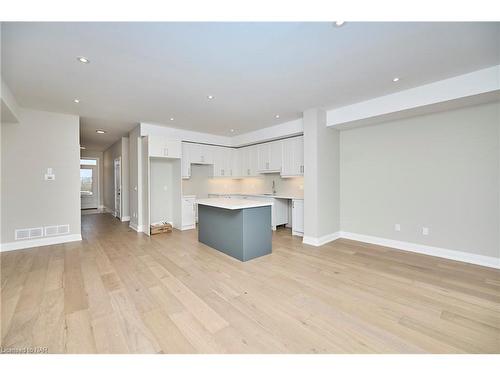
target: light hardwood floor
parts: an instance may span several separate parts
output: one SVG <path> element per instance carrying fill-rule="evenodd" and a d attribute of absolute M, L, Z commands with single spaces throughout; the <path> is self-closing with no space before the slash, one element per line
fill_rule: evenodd
<path fill-rule="evenodd" d="M 50 353 L 462 353 L 500 353 L 500 271 L 482 267 L 345 240 L 339 240 L 319 248 L 303 245 L 300 238 L 291 236 L 289 230 L 280 230 L 274 234 L 272 255 L 242 263 L 199 243 L 196 231 L 175 232 L 151 237 L 136 233 L 110 215 L 97 214 L 82 216 L 83 242 L 1 253 L 1 344 L 3 348 L 46 347 Z"/>

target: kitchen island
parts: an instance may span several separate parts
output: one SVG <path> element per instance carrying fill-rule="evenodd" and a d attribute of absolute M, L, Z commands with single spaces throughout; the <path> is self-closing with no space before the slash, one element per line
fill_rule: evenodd
<path fill-rule="evenodd" d="M 245 261 L 272 253 L 272 239 L 271 216 L 272 203 L 245 199 L 231 199 L 209 198 L 197 200 L 198 210 L 198 240 L 203 243 L 241 261 Z"/>

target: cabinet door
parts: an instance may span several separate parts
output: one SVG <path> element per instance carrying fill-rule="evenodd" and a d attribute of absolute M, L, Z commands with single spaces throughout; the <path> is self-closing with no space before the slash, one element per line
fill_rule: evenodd
<path fill-rule="evenodd" d="M 149 137 L 146 137 L 147 141 L 148 151 L 148 155 L 152 157 L 162 157 L 163 155 L 163 141 L 161 137 L 155 136 L 148 136 Z"/>
<path fill-rule="evenodd" d="M 162 143 L 163 145 L 163 155 L 164 157 L 173 158 L 181 158 L 181 142 L 178 140 L 172 140 L 166 139 L 164 138 Z"/>
<path fill-rule="evenodd" d="M 295 198 L 292 202 L 292 234 L 297 235 L 303 235 L 304 231 L 304 201 L 302 200 L 295 200 Z"/>
<path fill-rule="evenodd" d="M 270 143 L 269 162 L 269 167 L 268 169 L 272 171 L 281 171 L 282 163 L 282 141 L 276 141 Z"/>
<path fill-rule="evenodd" d="M 195 225 L 195 208 L 194 199 L 192 198 L 182 198 L 182 226 L 191 226 Z"/>
<path fill-rule="evenodd" d="M 213 176 L 216 177 L 223 177 L 225 174 L 225 159 L 224 148 L 220 147 L 213 147 L 212 153 L 213 155 Z"/>
<path fill-rule="evenodd" d="M 182 171 L 181 171 L 183 180 L 184 179 L 186 179 L 190 178 L 191 174 L 190 153 L 190 148 L 188 143 L 183 142 L 182 145 L 181 167 Z"/>
<path fill-rule="evenodd" d="M 295 167 L 294 159 L 295 147 L 295 138 L 290 138 L 292 139 L 287 139 L 283 141 L 282 148 L 282 165 L 281 176 L 293 176 L 297 174 Z"/>
<path fill-rule="evenodd" d="M 304 140 L 303 136 L 295 138 L 294 158 L 294 162 L 297 169 L 298 167 L 298 174 L 303 176 L 304 172 Z"/>
<path fill-rule="evenodd" d="M 230 172 L 230 176 L 234 178 L 238 178 L 241 177 L 241 155 L 239 150 L 237 149 L 230 149 L 229 153 L 230 155 L 230 161 L 231 165 Z"/>
<path fill-rule="evenodd" d="M 240 172 L 241 177 L 248 177 L 250 176 L 249 155 L 249 149 L 248 147 L 244 147 L 237 150 L 239 154 Z"/>
<path fill-rule="evenodd" d="M 249 176 L 255 177 L 259 175 L 258 170 L 259 170 L 258 165 L 258 146 L 253 145 L 255 146 L 249 146 L 248 149 L 248 168 L 250 172 Z"/>
<path fill-rule="evenodd" d="M 261 171 L 268 171 L 270 168 L 270 144 L 268 143 L 262 143 L 264 144 L 260 144 L 257 146 L 258 158 L 258 170 Z"/>
<path fill-rule="evenodd" d="M 208 145 L 198 145 L 199 151 L 199 160 L 198 162 L 202 164 L 213 164 L 213 147 Z"/>

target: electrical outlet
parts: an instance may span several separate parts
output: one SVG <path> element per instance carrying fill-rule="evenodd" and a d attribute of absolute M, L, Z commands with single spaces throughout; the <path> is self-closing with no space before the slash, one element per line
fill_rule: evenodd
<path fill-rule="evenodd" d="M 401 232 L 401 225 L 399 224 L 395 224 L 394 229 L 394 230 L 399 232 L 400 230 Z"/>
<path fill-rule="evenodd" d="M 429 228 L 425 227 L 423 227 L 422 230 L 422 234 L 425 235 L 429 235 Z"/>

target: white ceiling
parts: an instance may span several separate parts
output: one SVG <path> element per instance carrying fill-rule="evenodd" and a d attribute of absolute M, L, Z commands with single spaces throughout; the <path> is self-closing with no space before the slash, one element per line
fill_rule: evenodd
<path fill-rule="evenodd" d="M 221 135 L 238 134 L 298 118 L 303 110 L 317 106 L 333 108 L 476 70 L 500 63 L 500 23 L 347 23 L 338 29 L 330 23 L 2 23 L 2 76 L 20 104 L 25 107 L 81 115 L 82 141 L 90 149 L 103 150 L 139 122 L 163 123 L 169 126 Z M 103 127 L 110 132 L 104 136 L 96 136 L 95 129 Z M 87 56 L 91 64 L 80 64 L 76 56 Z M 402 78 L 396 84 L 391 80 L 396 76 Z M 207 100 L 206 95 L 215 95 L 215 100 Z M 74 98 L 80 98 L 80 104 L 73 103 Z"/>

